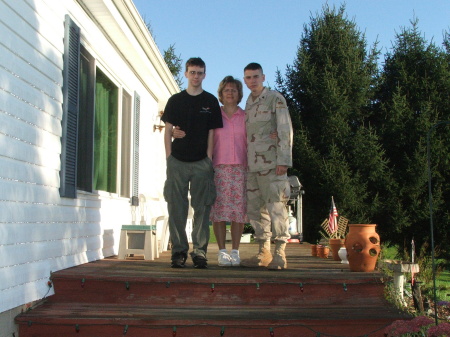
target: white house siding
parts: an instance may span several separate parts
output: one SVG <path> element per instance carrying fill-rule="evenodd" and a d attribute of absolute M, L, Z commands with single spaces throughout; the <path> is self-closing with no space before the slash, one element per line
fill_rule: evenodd
<path fill-rule="evenodd" d="M 167 100 L 178 88 L 154 43 L 130 0 L 0 0 L 0 281 L 0 314 L 53 293 L 47 285 L 51 272 L 99 259 L 117 253 L 121 225 L 131 222 L 130 200 L 105 191 L 92 193 L 78 191 L 77 199 L 61 198 L 59 192 L 60 176 L 61 135 L 64 34 L 64 17 L 68 14 L 81 30 L 81 42 L 96 60 L 96 65 L 118 86 L 133 96 L 135 92 L 141 97 L 140 154 L 140 192 L 155 197 L 161 197 L 165 173 L 165 164 L 162 133 L 153 131 L 153 125 L 159 122 L 157 116 Z"/>

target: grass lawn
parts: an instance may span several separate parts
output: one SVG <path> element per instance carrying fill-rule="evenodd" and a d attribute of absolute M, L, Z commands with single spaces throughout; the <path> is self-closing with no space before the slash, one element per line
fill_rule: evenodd
<path fill-rule="evenodd" d="M 213 227 L 214 226 L 210 225 L 210 236 L 209 243 L 217 243 L 217 242 L 214 232 Z M 229 229 L 229 226 L 227 226 L 227 229 Z"/>
<path fill-rule="evenodd" d="M 436 294 L 438 299 L 445 301 L 450 301 L 450 275 L 449 264 L 445 264 L 442 271 L 437 274 L 436 281 Z M 397 253 L 398 253 L 397 247 L 382 247 L 382 252 L 381 259 L 398 259 Z M 433 286 L 431 278 L 422 288 L 432 289 Z M 422 274 L 428 274 L 428 277 L 432 277 L 431 265 L 429 265 L 430 270 L 422 271 Z M 441 260 L 437 259 L 436 263 L 439 264 L 439 262 L 446 262 Z M 419 271 L 419 280 L 421 275 Z"/>

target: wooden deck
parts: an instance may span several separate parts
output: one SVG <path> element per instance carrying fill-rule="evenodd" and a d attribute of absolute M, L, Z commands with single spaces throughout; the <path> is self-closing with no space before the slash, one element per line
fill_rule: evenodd
<path fill-rule="evenodd" d="M 324 281 L 336 279 L 354 280 L 367 279 L 380 279 L 380 274 L 376 271 L 372 273 L 359 273 L 351 272 L 348 266 L 332 259 L 331 256 L 327 259 L 311 256 L 310 243 L 290 243 L 286 245 L 286 255 L 288 263 L 288 269 L 280 271 L 270 271 L 265 268 L 219 267 L 217 261 L 218 247 L 213 243 L 208 246 L 208 268 L 203 270 L 193 268 L 192 262 L 189 255 L 184 269 L 170 269 L 171 251 L 163 252 L 158 259 L 152 261 L 144 260 L 142 255 L 120 260 L 116 256 L 56 272 L 55 276 L 60 277 L 76 275 L 85 275 L 107 277 L 128 277 L 132 275 L 136 278 L 166 279 L 183 277 L 184 278 L 212 277 L 225 281 L 236 278 L 259 279 L 287 279 L 316 278 Z M 240 252 L 241 258 L 250 257 L 258 250 L 256 243 L 246 243 L 240 245 Z"/>
<path fill-rule="evenodd" d="M 53 274 L 55 293 L 46 303 L 34 310 L 16 317 L 16 321 L 21 325 L 20 336 L 113 336 L 126 330 L 126 336 L 176 336 L 176 329 L 182 337 L 222 336 L 220 329 L 226 328 L 226 336 L 318 336 L 383 336 L 383 328 L 395 320 L 409 318 L 389 305 L 384 297 L 384 287 L 380 272 L 361 273 L 351 272 L 347 266 L 337 261 L 310 256 L 310 244 L 288 243 L 286 251 L 289 269 L 280 271 L 270 271 L 264 268 L 222 267 L 217 266 L 217 244 L 210 244 L 208 255 L 208 269 L 194 269 L 189 258 L 185 269 L 170 269 L 170 251 L 164 253 L 155 261 L 145 261 L 139 256 L 122 260 L 112 257 L 60 271 Z M 257 249 L 256 244 L 241 244 L 241 258 L 250 257 Z"/>

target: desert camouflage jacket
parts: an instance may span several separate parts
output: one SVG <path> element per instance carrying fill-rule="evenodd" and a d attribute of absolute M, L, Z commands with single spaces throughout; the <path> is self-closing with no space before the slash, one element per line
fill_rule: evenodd
<path fill-rule="evenodd" d="M 245 107 L 248 148 L 248 166 L 250 172 L 254 172 L 273 169 L 278 165 L 292 166 L 292 155 L 293 133 L 291 120 L 285 99 L 281 94 L 265 87 L 260 96 L 254 102 L 249 94 Z M 270 134 L 275 131 L 278 131 L 278 138 L 274 139 L 270 138 Z"/>

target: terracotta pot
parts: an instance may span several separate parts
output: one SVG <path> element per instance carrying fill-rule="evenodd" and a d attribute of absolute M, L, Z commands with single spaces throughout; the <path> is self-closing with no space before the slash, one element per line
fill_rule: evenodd
<path fill-rule="evenodd" d="M 311 246 L 311 255 L 313 256 L 317 256 L 317 246 L 319 246 L 314 244 L 312 245 Z"/>
<path fill-rule="evenodd" d="M 318 255 L 316 256 L 323 258 L 328 258 L 329 252 L 329 247 L 321 245 L 318 245 L 317 252 L 318 250 Z"/>
<path fill-rule="evenodd" d="M 350 270 L 356 272 L 369 272 L 374 271 L 380 251 L 380 239 L 375 230 L 376 224 L 348 224 L 349 232 L 345 240 L 345 246 L 347 250 L 347 254 Z"/>
<path fill-rule="evenodd" d="M 319 257 L 321 256 L 323 249 L 324 246 L 319 244 L 318 243 L 317 248 L 316 256 Z"/>
<path fill-rule="evenodd" d="M 321 255 L 320 257 L 324 258 L 328 258 L 330 252 L 330 248 L 326 246 L 325 245 L 321 251 Z"/>
<path fill-rule="evenodd" d="M 324 246 L 322 245 L 317 245 L 317 255 L 315 256 L 321 257 L 322 253 L 323 255 L 323 250 Z"/>
<path fill-rule="evenodd" d="M 332 253 L 333 260 L 337 261 L 341 261 L 341 259 L 338 254 L 340 248 L 345 246 L 344 245 L 345 240 L 343 239 L 329 239 L 329 246 Z"/>

